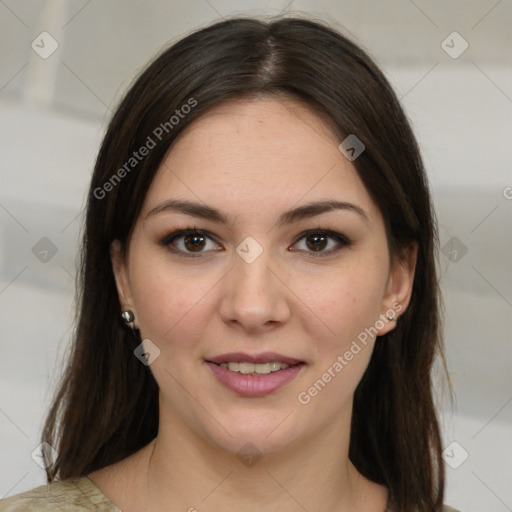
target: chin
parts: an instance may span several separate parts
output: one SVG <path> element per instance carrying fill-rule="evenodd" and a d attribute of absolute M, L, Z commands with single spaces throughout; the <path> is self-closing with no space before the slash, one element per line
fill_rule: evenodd
<path fill-rule="evenodd" d="M 229 434 L 223 429 L 211 433 L 210 442 L 212 442 L 220 448 L 237 455 L 239 457 L 247 453 L 254 456 L 266 454 L 276 453 L 286 449 L 296 439 L 297 433 L 289 430 L 284 424 L 286 421 L 280 426 L 279 422 L 269 421 L 252 421 L 246 417 L 230 423 L 229 430 Z"/>

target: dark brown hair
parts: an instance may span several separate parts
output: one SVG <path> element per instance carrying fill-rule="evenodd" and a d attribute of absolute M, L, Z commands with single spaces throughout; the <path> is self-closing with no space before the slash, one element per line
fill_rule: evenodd
<path fill-rule="evenodd" d="M 392 88 L 370 57 L 354 43 L 324 23 L 296 18 L 283 18 L 266 21 L 249 18 L 233 18 L 192 33 L 161 53 L 141 74 L 120 103 L 110 123 L 97 158 L 88 199 L 79 282 L 79 314 L 69 362 L 45 424 L 43 439 L 57 449 L 58 457 L 47 468 L 48 481 L 82 476 L 125 458 L 151 441 L 158 433 L 158 388 L 150 371 L 132 354 L 137 343 L 120 319 L 120 308 L 108 249 L 115 238 L 126 247 L 148 189 L 159 166 L 179 134 L 211 106 L 228 99 L 286 95 L 308 104 L 329 121 L 343 137 L 354 134 L 364 143 L 366 150 L 353 162 L 363 183 L 384 217 L 391 254 L 400 258 L 402 250 L 415 241 L 419 248 L 411 302 L 394 329 L 376 344 L 371 361 L 355 393 L 349 456 L 362 475 L 388 488 L 393 511 L 440 511 L 444 492 L 444 470 L 441 454 L 441 438 L 432 392 L 431 370 L 436 354 L 443 355 L 440 331 L 440 305 L 436 268 L 437 232 L 425 172 L 411 127 Z M 136 162 L 129 160 L 141 147 L 148 144 L 149 136 L 155 143 L 147 155 Z"/>

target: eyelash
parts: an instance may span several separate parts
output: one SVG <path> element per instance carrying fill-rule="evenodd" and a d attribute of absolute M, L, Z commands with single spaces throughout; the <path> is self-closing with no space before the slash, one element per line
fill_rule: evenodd
<path fill-rule="evenodd" d="M 188 235 L 193 235 L 205 237 L 217 243 L 212 235 L 205 231 L 192 227 L 180 229 L 166 235 L 159 243 L 168 248 L 174 253 L 180 256 L 187 257 L 199 257 L 208 251 L 186 252 L 172 247 L 173 242 Z M 308 230 L 301 234 L 292 244 L 295 245 L 302 240 L 312 235 L 323 236 L 334 240 L 339 244 L 336 248 L 325 251 L 304 251 L 316 257 L 322 257 L 330 255 L 339 251 L 343 247 L 347 247 L 351 245 L 351 241 L 345 236 L 339 233 L 332 231 L 319 228 L 318 229 Z"/>

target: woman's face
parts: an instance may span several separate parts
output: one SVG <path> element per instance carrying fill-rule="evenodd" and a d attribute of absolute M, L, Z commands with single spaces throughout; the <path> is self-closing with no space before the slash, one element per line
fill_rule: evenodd
<path fill-rule="evenodd" d="M 268 453 L 332 435 L 349 426 L 353 395 L 372 354 L 376 334 L 384 334 L 397 325 L 386 316 L 397 316 L 409 301 L 414 264 L 390 263 L 383 219 L 351 164 L 338 149 L 339 141 L 320 118 L 302 104 L 288 100 L 266 99 L 230 102 L 214 107 L 185 130 L 159 169 L 148 192 L 130 242 L 127 258 L 123 261 L 117 241 L 111 248 L 122 308 L 133 310 L 160 392 L 161 421 L 172 426 L 173 430 L 236 453 L 249 442 L 259 451 Z M 215 363 L 252 362 L 259 366 L 238 365 L 240 371 L 265 373 L 251 376 Z M 275 363 L 289 362 L 289 370 Z"/>

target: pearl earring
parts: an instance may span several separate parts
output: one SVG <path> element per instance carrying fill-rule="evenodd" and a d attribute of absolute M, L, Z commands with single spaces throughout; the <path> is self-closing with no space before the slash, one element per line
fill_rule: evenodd
<path fill-rule="evenodd" d="M 121 316 L 126 325 L 132 329 L 133 331 L 134 327 L 134 323 L 135 317 L 132 311 L 130 310 L 126 310 L 121 313 Z"/>

